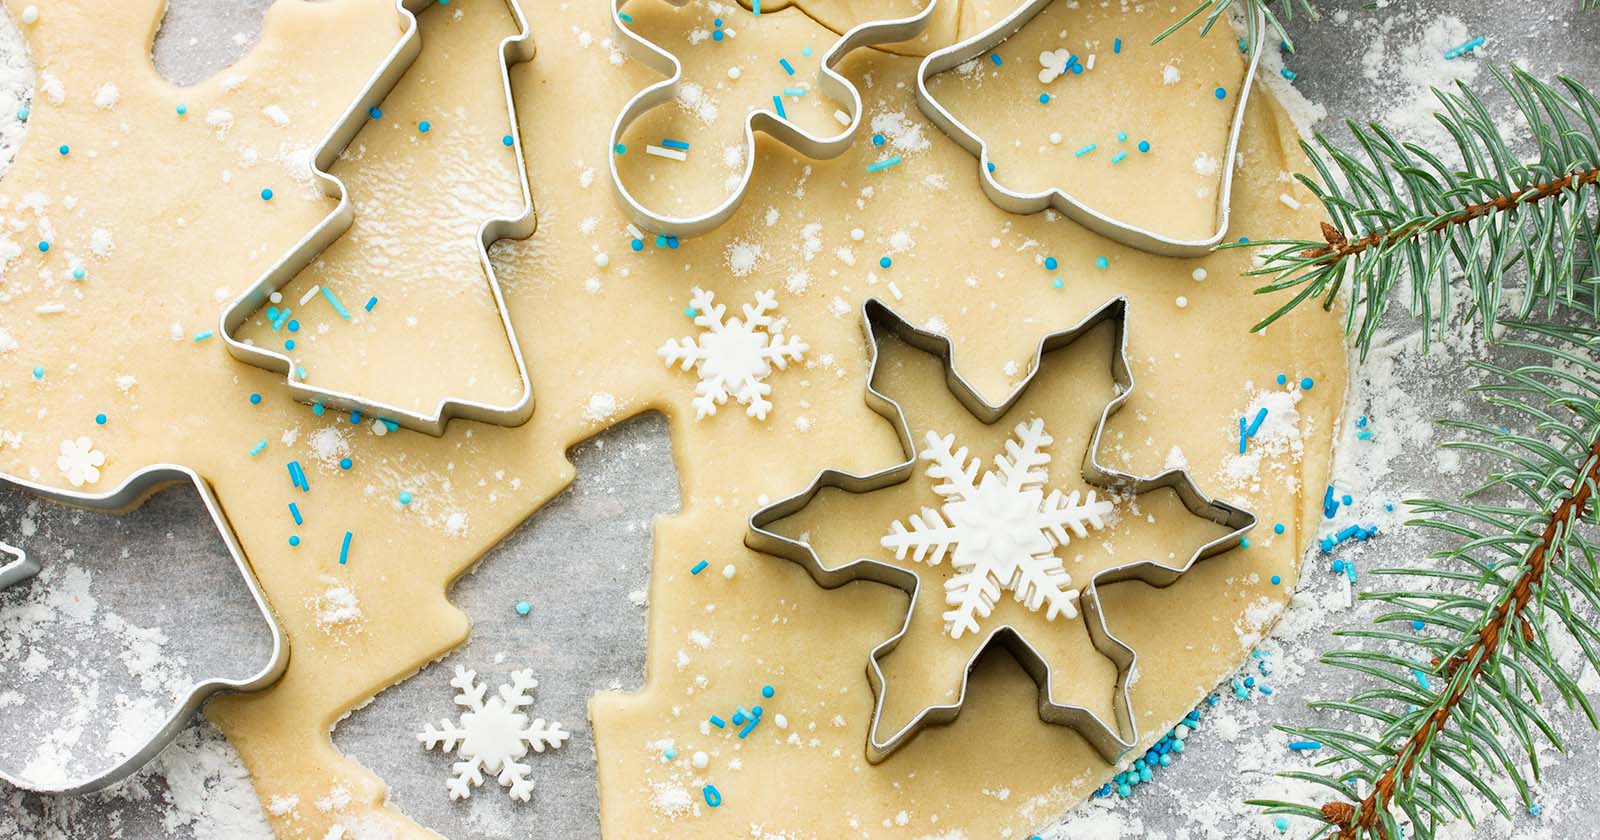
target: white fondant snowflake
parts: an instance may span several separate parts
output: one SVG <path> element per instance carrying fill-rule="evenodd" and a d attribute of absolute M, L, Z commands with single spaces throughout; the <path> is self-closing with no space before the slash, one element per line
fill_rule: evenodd
<path fill-rule="evenodd" d="M 74 440 L 70 439 L 62 441 L 60 448 L 60 454 L 57 460 L 58 468 L 73 487 L 80 487 L 86 484 L 95 484 L 100 478 L 100 467 L 106 463 L 105 454 L 93 448 L 92 440 L 85 435 Z"/>
<path fill-rule="evenodd" d="M 1047 621 L 1061 615 L 1075 619 L 1078 592 L 1054 549 L 1071 541 L 1068 532 L 1080 538 L 1103 527 L 1114 506 L 1091 491 L 1082 499 L 1079 492 L 1044 491 L 1050 454 L 1041 450 L 1052 442 L 1041 419 L 1017 424 L 1003 454 L 995 456 L 995 468 L 978 477 L 981 460 L 968 457 L 967 447 L 952 452 L 954 437 L 928 432 L 921 458 L 929 462 L 927 476 L 941 482 L 933 488 L 943 499 L 940 509 L 928 508 L 909 517 L 909 529 L 897 519 L 880 542 L 902 560 L 912 551 L 914 560 L 936 567 L 949 552 L 957 573 L 946 582 L 946 603 L 952 608 L 942 614 L 952 639 L 979 630 L 979 619 L 988 617 L 1004 589 L 1013 592 L 1016 600 L 1035 613 L 1045 605 Z"/>
<path fill-rule="evenodd" d="M 1044 51 L 1039 54 L 1039 62 L 1042 68 L 1037 76 L 1041 83 L 1048 84 L 1066 72 L 1072 56 L 1070 50 L 1063 48 L 1050 51 Z"/>
<path fill-rule="evenodd" d="M 713 293 L 697 288 L 693 289 L 691 300 L 695 324 L 703 330 L 699 335 L 678 340 L 668 339 L 657 351 L 669 367 L 677 364 L 685 371 L 694 370 L 700 379 L 695 388 L 698 395 L 693 401 L 698 420 L 712 414 L 731 396 L 746 407 L 746 414 L 764 421 L 772 404 L 766 398 L 772 387 L 764 381 L 776 368 L 782 371 L 790 361 L 800 361 L 809 346 L 801 340 L 783 335 L 783 322 L 770 315 L 777 307 L 774 290 L 755 293 L 755 306 L 743 305 L 744 318 L 722 319 L 726 306 L 715 304 Z"/>
<path fill-rule="evenodd" d="M 511 674 L 512 684 L 500 686 L 497 697 L 486 698 L 487 686 L 478 682 L 476 673 L 458 665 L 450 684 L 459 690 L 454 703 L 469 709 L 461 713 L 459 727 L 446 719 L 441 719 L 441 728 L 435 729 L 430 723 L 416 738 L 428 749 L 442 747 L 445 752 L 455 751 L 462 759 L 451 765 L 454 775 L 446 784 L 451 799 L 470 798 L 472 788 L 482 784 L 484 771 L 495 775 L 510 797 L 527 802 L 535 785 L 528 777 L 532 766 L 518 762 L 531 747 L 536 752 L 560 747 L 570 735 L 557 721 L 547 724 L 542 717 L 532 721 L 520 710 L 533 702 L 528 692 L 539 685 L 528 669 Z"/>

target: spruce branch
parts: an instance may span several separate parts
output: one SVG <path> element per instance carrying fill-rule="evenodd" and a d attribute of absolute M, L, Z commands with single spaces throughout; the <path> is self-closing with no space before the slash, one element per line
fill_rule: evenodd
<path fill-rule="evenodd" d="M 1408 523 L 1451 536 L 1455 547 L 1435 554 L 1436 564 L 1395 567 L 1368 573 L 1422 583 L 1361 594 L 1362 600 L 1378 602 L 1388 610 L 1374 620 L 1377 627 L 1338 633 L 1358 642 L 1321 660 L 1370 685 L 1346 700 L 1313 702 L 1312 709 L 1355 716 L 1367 726 L 1282 726 L 1289 737 L 1322 741 L 1325 752 L 1315 771 L 1282 774 L 1335 791 L 1336 800 L 1325 803 L 1254 800 L 1269 813 L 1295 815 L 1319 821 L 1340 840 L 1431 840 L 1441 826 L 1458 819 L 1477 825 L 1467 798 L 1473 791 L 1508 819 L 1512 810 L 1485 778 L 1495 774 L 1512 782 L 1525 808 L 1533 802 L 1530 781 L 1540 778 L 1537 740 L 1565 749 L 1547 714 L 1546 687 L 1600 728 L 1600 715 L 1551 647 L 1546 628 L 1553 625 L 1573 638 L 1590 667 L 1600 668 L 1600 630 L 1592 617 L 1600 608 L 1600 547 L 1591 541 L 1600 513 L 1600 331 L 1585 327 L 1517 323 L 1503 346 L 1535 361 L 1513 369 L 1473 361 L 1490 379 L 1476 388 L 1491 405 L 1513 415 L 1524 432 L 1474 421 L 1443 421 L 1466 436 L 1445 446 L 1483 454 L 1498 465 L 1483 485 L 1462 501 L 1420 500 L 1408 502 L 1421 517 Z M 1431 632 L 1401 634 L 1382 627 L 1420 622 Z"/>
<path fill-rule="evenodd" d="M 1157 36 L 1152 43 L 1158 43 L 1197 19 L 1201 19 L 1200 36 L 1205 36 L 1220 21 L 1237 2 L 1247 23 L 1246 45 L 1254 45 L 1265 33 L 1259 32 L 1257 27 L 1258 11 L 1262 13 L 1272 34 L 1282 41 L 1286 49 L 1294 51 L 1293 41 L 1283 22 L 1293 19 L 1297 8 L 1312 21 L 1320 18 L 1310 0 L 1213 0 L 1199 0 L 1198 5 Z"/>
<path fill-rule="evenodd" d="M 1435 117 L 1453 139 L 1455 166 L 1416 144 L 1401 142 L 1381 126 L 1348 124 L 1358 150 L 1347 150 L 1318 133 L 1314 144 L 1302 143 L 1318 177 L 1296 176 L 1322 204 L 1329 220 L 1322 224 L 1322 240 L 1281 239 L 1228 245 L 1267 249 L 1249 275 L 1273 277 L 1258 293 L 1294 292 L 1291 299 L 1255 327 L 1261 329 L 1313 297 L 1329 310 L 1347 290 L 1346 325 L 1364 356 L 1385 312 L 1400 289 L 1408 291 L 1410 308 L 1424 324 L 1423 341 L 1447 330 L 1450 294 L 1469 294 L 1470 314 L 1492 338 L 1503 309 L 1522 321 L 1540 313 L 1548 319 L 1561 309 L 1577 309 L 1592 318 L 1600 316 L 1600 217 L 1600 99 L 1579 82 L 1562 77 L 1552 86 L 1515 67 L 1507 74 L 1491 67 L 1495 80 L 1513 101 L 1531 139 L 1533 154 L 1518 154 L 1474 89 L 1462 83 L 1453 91 L 1433 90 L 1443 108 Z M 1511 275 L 1524 279 L 1513 289 Z"/>

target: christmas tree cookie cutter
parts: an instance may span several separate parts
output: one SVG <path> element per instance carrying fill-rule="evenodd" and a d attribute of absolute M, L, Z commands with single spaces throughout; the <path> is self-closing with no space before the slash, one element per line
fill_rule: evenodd
<path fill-rule="evenodd" d="M 287 667 L 289 650 L 280 627 L 263 594 L 228 519 L 207 481 L 188 467 L 160 463 L 137 470 L 113 490 L 99 494 L 57 489 L 0 473 L 0 486 L 13 487 L 33 496 L 63 505 L 110 513 L 124 513 L 138 507 L 153 494 L 176 485 L 191 485 L 204 505 L 213 526 L 229 554 L 271 636 L 271 648 L 266 665 L 254 673 L 237 679 L 214 678 L 197 681 L 178 703 L 161 727 L 141 746 L 108 769 L 83 778 L 48 785 L 17 776 L 0 767 L 0 781 L 21 789 L 52 795 L 80 794 L 101 790 L 127 778 L 152 761 L 178 735 L 208 698 L 220 692 L 250 692 L 264 689 L 277 682 Z M 23 560 L 0 567 L 0 590 L 29 579 L 40 570 L 40 563 L 28 560 L 23 551 L 5 546 Z"/>
<path fill-rule="evenodd" d="M 1032 370 L 1001 404 L 988 404 L 957 370 L 949 338 L 911 325 L 879 299 L 870 299 L 863 305 L 863 318 L 872 357 L 867 376 L 866 402 L 894 425 L 906 460 L 876 472 L 860 475 L 833 469 L 822 470 L 804 491 L 763 508 L 750 517 L 745 543 L 749 548 L 800 563 L 819 586 L 830 590 L 855 581 L 872 581 L 902 589 L 910 599 L 901 628 L 869 653 L 867 672 L 876 699 L 865 749 L 869 763 L 881 763 L 928 725 L 953 723 L 965 703 L 971 671 L 993 642 L 1005 646 L 1040 688 L 1040 719 L 1077 730 L 1109 763 L 1136 746 L 1141 736 L 1132 705 L 1130 681 L 1137 668 L 1137 652 L 1110 631 L 1098 594 L 1099 587 L 1133 579 L 1161 589 L 1174 583 L 1200 561 L 1233 549 L 1258 520 L 1251 512 L 1207 497 L 1185 470 L 1171 469 L 1154 476 L 1137 476 L 1104 466 L 1097 456 L 1106 424 L 1133 392 L 1133 379 L 1127 356 L 1127 301 L 1119 296 L 1076 325 L 1043 337 L 1034 356 Z M 1098 326 L 1109 323 L 1115 328 L 1115 350 L 1110 367 L 1117 394 L 1103 408 L 1083 457 L 1082 472 L 1087 483 L 1122 494 L 1137 494 L 1171 488 L 1191 514 L 1222 525 L 1228 532 L 1199 546 L 1182 566 L 1167 566 L 1147 559 L 1104 569 L 1091 577 L 1079 600 L 1092 645 L 1115 664 L 1118 672 L 1113 707 L 1116 720 L 1109 723 L 1088 708 L 1054 702 L 1051 665 L 1014 625 L 995 626 L 991 642 L 980 646 L 967 661 L 956 702 L 926 706 L 897 732 L 879 735 L 886 692 L 881 662 L 907 634 L 918 599 L 921 579 L 913 572 L 881 560 L 862 558 L 829 569 L 809 545 L 778 533 L 769 526 L 802 510 L 826 488 L 859 495 L 907 482 L 914 476 L 919 454 L 900 404 L 875 387 L 881 336 L 889 335 L 941 360 L 948 389 L 975 418 L 988 425 L 998 422 L 1015 405 L 1039 373 L 1045 354 L 1066 347 Z"/>
<path fill-rule="evenodd" d="M 1180 257 L 1203 256 L 1221 243 L 1229 227 L 1231 193 L 1246 108 L 1262 54 L 1264 37 L 1254 37 L 1246 73 L 1236 99 L 1220 174 L 1216 231 L 1202 239 L 1176 238 L 1120 220 L 1094 209 L 1060 186 L 1033 193 L 1018 192 L 999 183 L 988 158 L 988 143 L 937 101 L 928 87 L 930 78 L 978 58 L 1000 46 L 1056 0 L 1032 0 L 981 33 L 925 56 L 916 75 L 916 101 L 926 117 L 978 160 L 981 186 L 992 203 L 1011 214 L 1028 215 L 1053 208 L 1087 229 L 1128 246 L 1157 255 Z M 1257 10 L 1252 32 L 1267 33 L 1264 8 Z"/>
<path fill-rule="evenodd" d="M 403 36 L 317 148 L 311 161 L 311 173 L 326 195 L 339 201 L 336 209 L 263 274 L 256 283 L 223 312 L 219 329 L 229 353 L 238 360 L 286 376 L 289 390 L 296 399 L 344 411 L 356 411 L 435 436 L 442 435 L 449 421 L 457 417 L 502 426 L 517 426 L 527 422 L 534 410 L 532 387 L 517 335 L 487 248 L 501 239 L 526 239 L 535 233 L 536 221 L 510 79 L 510 66 L 534 60 L 535 48 L 527 21 L 516 0 L 505 0 L 519 31 L 501 41 L 501 75 L 505 101 L 510 120 L 509 132 L 523 204 L 516 218 L 490 218 L 478 228 L 477 253 L 515 363 L 521 387 L 520 397 L 512 404 L 498 405 L 468 399 L 444 398 L 428 413 L 411 411 L 346 392 L 314 386 L 296 378 L 293 361 L 286 355 L 236 338 L 235 331 L 269 301 L 270 295 L 290 282 L 351 228 L 355 212 L 347 187 L 329 171 L 369 120 L 369 112 L 380 104 L 414 63 L 423 48 L 416 15 L 439 0 L 394 0 Z"/>
<path fill-rule="evenodd" d="M 677 97 L 683 73 L 682 63 L 676 56 L 630 30 L 627 25 L 631 20 L 621 9 L 627 0 L 610 0 L 613 28 L 626 53 L 668 78 L 642 89 L 624 105 L 612 127 L 608 152 L 610 176 L 616 197 L 634 224 L 646 231 L 664 236 L 689 237 L 709 232 L 728 220 L 737 210 L 751 184 L 755 163 L 755 132 L 759 130 L 806 157 L 819 160 L 836 158 L 849 148 L 860 125 L 864 110 L 859 90 L 834 67 L 858 47 L 907 41 L 924 32 L 940 0 L 928 0 L 925 9 L 909 17 L 860 23 L 839 37 L 820 59 L 817 80 L 820 91 L 845 107 L 838 112 L 848 119 L 837 134 L 821 137 L 797 126 L 771 109 L 759 108 L 750 111 L 744 123 L 745 161 L 737 185 L 728 197 L 711 210 L 695 216 L 670 216 L 650 209 L 627 189 L 619 171 L 617 150 L 627 129 L 644 113 Z M 666 0 L 679 7 L 689 0 Z"/>

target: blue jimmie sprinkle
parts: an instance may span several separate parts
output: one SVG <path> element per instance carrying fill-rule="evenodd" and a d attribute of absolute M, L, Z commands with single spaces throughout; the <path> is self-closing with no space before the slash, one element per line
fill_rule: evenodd
<path fill-rule="evenodd" d="M 991 61 L 994 66 L 998 67 L 1002 65 L 1002 60 L 1000 56 L 996 53 L 991 53 L 990 57 Z"/>
<path fill-rule="evenodd" d="M 350 314 L 330 288 L 325 285 L 320 289 L 323 295 L 341 318 L 345 320 L 350 320 L 351 316 Z"/>
<path fill-rule="evenodd" d="M 781 101 L 781 97 L 776 95 L 772 97 L 775 109 L 780 119 L 787 119 L 786 112 Z"/>
<path fill-rule="evenodd" d="M 340 551 L 339 560 L 339 565 L 347 565 L 348 553 L 353 535 L 351 531 L 346 531 L 344 535 Z"/>
<path fill-rule="evenodd" d="M 691 568 L 691 574 L 696 575 L 700 574 L 708 565 L 708 561 L 702 559 Z"/>
<path fill-rule="evenodd" d="M 867 166 L 867 171 L 872 174 L 897 165 L 901 162 L 901 157 L 897 155 L 887 159 L 876 162 Z"/>
<path fill-rule="evenodd" d="M 296 525 L 303 525 L 303 518 L 296 504 L 292 502 L 288 504 L 288 508 Z"/>
<path fill-rule="evenodd" d="M 780 58 L 779 63 L 788 75 L 792 76 L 796 73 L 793 68 L 787 60 L 786 58 Z"/>

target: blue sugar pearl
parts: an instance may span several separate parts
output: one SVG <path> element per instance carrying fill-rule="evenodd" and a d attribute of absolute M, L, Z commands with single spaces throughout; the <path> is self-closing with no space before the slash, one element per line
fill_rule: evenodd
<path fill-rule="evenodd" d="M 1226 98 L 1227 94 L 1226 88 L 1221 87 L 1217 87 L 1215 91 L 1215 96 L 1218 100 L 1222 100 Z"/>
<path fill-rule="evenodd" d="M 296 345 L 294 340 L 290 339 L 285 341 L 285 349 L 290 350 L 294 350 Z"/>
<path fill-rule="evenodd" d="M 890 268 L 892 264 L 892 260 L 889 256 L 880 257 L 879 263 L 880 267 L 884 269 Z"/>
<path fill-rule="evenodd" d="M 1538 816 L 1541 814 L 1542 810 L 1541 806 L 1537 803 L 1529 803 L 1527 810 L 1530 816 Z"/>
<path fill-rule="evenodd" d="M 1281 373 L 1277 375 L 1276 380 L 1279 385 L 1285 385 L 1287 382 L 1287 378 L 1285 374 Z"/>
<path fill-rule="evenodd" d="M 425 120 L 418 123 L 418 132 L 426 134 L 431 130 L 431 123 Z"/>
<path fill-rule="evenodd" d="M 644 242 L 640 239 L 636 238 L 631 240 L 630 247 L 633 251 L 637 252 L 642 251 L 644 247 Z"/>
<path fill-rule="evenodd" d="M 260 195 L 263 201 L 271 201 L 275 193 L 269 188 L 262 188 Z"/>
<path fill-rule="evenodd" d="M 105 425 L 107 422 L 107 415 L 103 413 L 98 413 L 94 418 L 96 425 Z"/>
<path fill-rule="evenodd" d="M 70 147 L 66 144 L 62 144 L 58 149 L 60 155 L 65 156 L 69 155 L 70 151 Z"/>
<path fill-rule="evenodd" d="M 381 119 L 382 115 L 381 109 L 375 106 L 368 109 L 369 117 L 374 120 Z"/>
<path fill-rule="evenodd" d="M 621 143 L 617 143 L 614 147 L 614 153 L 618 155 L 623 155 L 627 152 L 627 147 Z"/>
<path fill-rule="evenodd" d="M 1281 523 L 1276 523 L 1273 528 L 1275 534 L 1281 535 L 1285 533 L 1286 527 Z"/>
<path fill-rule="evenodd" d="M 1052 286 L 1056 289 L 1062 289 L 1064 286 L 1064 281 L 1059 277 L 1052 279 Z"/>
<path fill-rule="evenodd" d="M 722 18 L 718 17 L 719 18 L 715 18 L 713 22 L 715 27 L 720 27 L 724 26 Z"/>
<path fill-rule="evenodd" d="M 685 308 L 684 313 L 685 317 L 692 318 L 697 317 L 697 311 L 694 307 L 690 306 Z"/>
<path fill-rule="evenodd" d="M 1348 506 L 1352 504 L 1353 500 L 1350 495 L 1347 494 L 1341 497 L 1341 502 L 1343 505 Z"/>
<path fill-rule="evenodd" d="M 1335 560 L 1331 565 L 1331 570 L 1336 573 L 1342 573 L 1345 569 L 1345 561 L 1341 559 L 1342 560 Z"/>
<path fill-rule="evenodd" d="M 300 328 L 300 323 L 296 319 L 291 319 L 287 324 L 287 329 L 292 333 L 298 332 Z"/>
<path fill-rule="evenodd" d="M 871 139 L 872 144 L 877 147 L 883 146 L 887 139 L 880 133 L 875 133 Z"/>
<path fill-rule="evenodd" d="M 347 457 L 340 460 L 339 467 L 343 470 L 348 470 L 352 468 L 353 464 L 353 460 Z"/>
<path fill-rule="evenodd" d="M 1050 100 L 1050 95 L 1047 93 L 1040 93 L 1038 99 L 1041 104 L 1047 104 Z"/>
<path fill-rule="evenodd" d="M 45 240 L 41 240 L 38 244 L 38 249 L 41 253 L 50 251 L 50 243 Z"/>
<path fill-rule="evenodd" d="M 1282 832 L 1287 830 L 1289 824 L 1287 819 L 1283 817 L 1278 817 L 1274 824 L 1278 831 Z"/>
<path fill-rule="evenodd" d="M 512 135 L 508 134 L 503 136 L 502 141 L 503 145 L 507 147 L 511 147 L 514 143 L 514 139 Z"/>
<path fill-rule="evenodd" d="M 1103 270 L 1109 268 L 1109 259 L 1103 256 L 1096 259 L 1096 266 Z"/>
<path fill-rule="evenodd" d="M 409 491 L 402 491 L 397 498 L 401 505 L 409 505 L 413 500 L 413 494 Z"/>
<path fill-rule="evenodd" d="M 1126 142 L 1129 135 L 1124 131 L 1120 131 L 1116 134 L 1118 142 Z"/>
<path fill-rule="evenodd" d="M 1306 377 L 1301 380 L 1300 385 L 1303 391 L 1304 390 L 1310 391 L 1314 386 L 1314 381 L 1311 377 Z"/>
<path fill-rule="evenodd" d="M 665 248 L 667 245 L 667 238 L 663 235 L 658 234 L 655 238 L 655 244 L 657 248 Z"/>
<path fill-rule="evenodd" d="M 669 761 L 675 760 L 677 756 L 677 751 L 673 748 L 667 748 L 663 753 L 664 758 Z"/>
<path fill-rule="evenodd" d="M 1411 624 L 1413 631 L 1421 631 L 1425 629 L 1425 623 L 1420 620 L 1413 620 Z"/>
<path fill-rule="evenodd" d="M 1238 541 L 1241 548 L 1250 548 L 1250 543 L 1248 538 L 1242 538 Z"/>
<path fill-rule="evenodd" d="M 259 393 L 253 393 L 249 396 L 249 400 L 252 405 L 257 405 L 261 403 L 262 398 Z"/>
<path fill-rule="evenodd" d="M 525 601 L 520 601 L 515 604 L 514 610 L 521 616 L 526 616 L 530 614 L 531 610 L 531 606 Z"/>
<path fill-rule="evenodd" d="M 764 685 L 761 690 L 762 697 L 770 699 L 775 695 L 775 689 L 770 685 Z"/>
<path fill-rule="evenodd" d="M 76 280 L 83 280 L 86 275 L 85 269 L 81 267 L 76 267 L 71 271 L 72 277 Z"/>
<path fill-rule="evenodd" d="M 288 540 L 288 544 L 292 547 L 298 547 L 301 541 L 300 537 L 296 535 L 291 535 Z"/>
<path fill-rule="evenodd" d="M 1276 586 L 1280 585 L 1282 581 L 1280 576 L 1274 575 L 1270 578 L 1272 585 Z"/>
<path fill-rule="evenodd" d="M 713 32 L 712 39 L 716 42 L 721 42 L 725 38 L 725 33 L 720 29 Z"/>
<path fill-rule="evenodd" d="M 175 109 L 178 116 L 186 116 L 188 108 L 183 104 L 178 104 Z"/>
<path fill-rule="evenodd" d="M 16 118 L 20 121 L 27 121 L 31 113 L 29 109 L 24 107 L 25 108 L 19 108 L 16 113 Z"/>
<path fill-rule="evenodd" d="M 1150 151 L 1151 145 L 1148 141 L 1140 141 L 1137 146 L 1138 150 L 1142 153 L 1147 153 Z"/>
<path fill-rule="evenodd" d="M 1052 271 L 1056 270 L 1059 264 L 1058 261 L 1055 257 L 1051 256 L 1052 257 L 1046 257 L 1044 261 L 1044 266 L 1047 270 Z"/>
<path fill-rule="evenodd" d="M 314 403 L 312 407 L 313 414 L 320 417 L 324 415 L 326 409 L 321 403 Z"/>
<path fill-rule="evenodd" d="M 812 48 L 808 47 L 804 47 L 802 50 L 802 55 L 808 58 L 812 56 L 813 52 Z"/>

